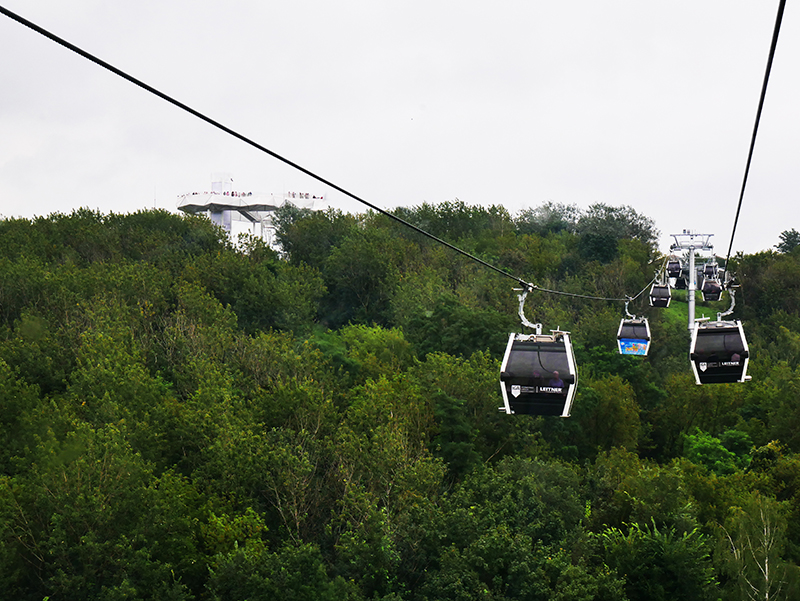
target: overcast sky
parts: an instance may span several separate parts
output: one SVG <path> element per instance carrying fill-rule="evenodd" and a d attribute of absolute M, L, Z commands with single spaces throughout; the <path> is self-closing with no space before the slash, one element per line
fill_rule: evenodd
<path fill-rule="evenodd" d="M 687 229 L 713 234 L 717 253 L 724 256 L 729 244 L 779 0 L 606 0 L 477 2 L 473 0 L 336 1 L 142 0 L 126 3 L 95 0 L 0 0 L 0 4 L 201 112 L 376 205 L 385 209 L 458 199 L 476 205 L 502 204 L 512 213 L 550 201 L 587 207 L 594 203 L 629 206 L 655 220 L 667 252 L 668 235 Z M 210 189 L 212 172 L 230 172 L 236 190 L 279 193 L 290 190 L 327 194 L 328 205 L 359 213 L 363 206 L 95 65 L 3 15 L 0 17 L 0 215 L 32 217 L 84 207 L 122 213 L 155 206 L 175 211 L 179 194 Z M 741 216 L 734 240 L 734 251 L 756 252 L 774 247 L 782 231 L 800 228 L 800 8 L 790 1 L 785 14 Z"/>

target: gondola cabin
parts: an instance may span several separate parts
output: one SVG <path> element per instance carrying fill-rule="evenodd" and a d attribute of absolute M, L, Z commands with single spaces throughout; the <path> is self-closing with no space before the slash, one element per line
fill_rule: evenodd
<path fill-rule="evenodd" d="M 702 297 L 704 301 L 719 301 L 722 294 L 722 284 L 716 279 L 712 279 L 708 278 L 703 281 L 701 288 Z"/>
<path fill-rule="evenodd" d="M 651 338 L 650 334 L 649 321 L 645 318 L 638 319 L 622 319 L 618 331 L 617 338 L 619 353 L 623 355 L 631 355 L 646 356 L 649 350 L 650 342 Z"/>
<path fill-rule="evenodd" d="M 671 292 L 668 284 L 664 284 L 654 283 L 650 292 L 650 305 L 654 307 L 665 308 L 669 306 L 671 298 Z"/>
<path fill-rule="evenodd" d="M 680 261 L 676 258 L 670 258 L 667 263 L 666 268 L 667 276 L 670 278 L 677 278 L 681 277 L 682 267 Z"/>
<path fill-rule="evenodd" d="M 706 262 L 703 267 L 703 276 L 707 278 L 714 278 L 718 277 L 718 265 L 714 262 Z"/>
<path fill-rule="evenodd" d="M 504 406 L 500 408 L 508 414 L 522 414 L 569 417 L 577 385 L 577 373 L 573 349 L 568 333 L 557 331 L 550 335 L 542 335 L 510 334 L 501 368 L 500 382 Z"/>
<path fill-rule="evenodd" d="M 751 378 L 746 374 L 749 358 L 749 349 L 741 322 L 737 320 L 732 322 L 728 321 L 721 321 L 698 323 L 693 330 L 690 351 L 690 360 L 697 384 L 744 382 Z"/>

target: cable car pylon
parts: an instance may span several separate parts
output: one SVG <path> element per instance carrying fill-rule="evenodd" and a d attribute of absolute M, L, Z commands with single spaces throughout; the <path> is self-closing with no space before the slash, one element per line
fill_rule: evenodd
<path fill-rule="evenodd" d="M 697 252 L 713 252 L 713 245 L 711 245 L 710 240 L 713 234 L 698 234 L 685 229 L 681 234 L 672 234 L 675 242 L 670 248 L 671 253 L 676 253 L 682 251 L 686 253 L 688 261 L 688 268 L 687 297 L 689 312 L 687 330 L 692 331 L 695 326 L 695 306 L 697 286 L 697 275 L 695 265 L 695 256 Z"/>
<path fill-rule="evenodd" d="M 726 263 L 725 267 L 725 283 L 721 284 L 714 268 L 713 282 L 715 286 L 705 287 L 705 281 L 702 289 L 704 300 L 718 300 L 723 290 L 727 290 L 730 296 L 731 304 L 727 311 L 717 313 L 716 321 L 709 321 L 707 317 L 695 318 L 695 309 L 698 273 L 695 264 L 696 253 L 713 252 L 713 247 L 710 243 L 711 234 L 698 234 L 685 230 L 682 234 L 673 234 L 675 242 L 670 249 L 673 253 L 683 250 L 688 261 L 688 272 L 687 299 L 689 307 L 688 316 L 688 328 L 691 335 L 689 353 L 691 367 L 697 384 L 746 382 L 751 379 L 747 372 L 749 357 L 749 349 L 742 324 L 740 320 L 725 320 L 733 311 L 735 304 L 735 293 L 732 276 Z M 716 261 L 712 253 L 711 259 L 716 267 Z M 705 275 L 707 263 L 703 269 Z"/>

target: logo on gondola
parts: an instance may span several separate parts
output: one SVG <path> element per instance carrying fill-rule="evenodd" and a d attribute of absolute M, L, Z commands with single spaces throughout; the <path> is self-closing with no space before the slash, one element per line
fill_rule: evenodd
<path fill-rule="evenodd" d="M 700 362 L 698 366 L 701 371 L 704 372 L 705 372 L 708 366 L 706 362 Z"/>
<path fill-rule="evenodd" d="M 520 396 L 521 392 L 521 386 L 519 385 L 512 385 L 511 388 L 511 393 L 515 398 Z"/>

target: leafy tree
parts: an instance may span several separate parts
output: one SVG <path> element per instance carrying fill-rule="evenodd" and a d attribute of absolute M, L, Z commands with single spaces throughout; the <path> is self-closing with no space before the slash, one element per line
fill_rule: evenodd
<path fill-rule="evenodd" d="M 741 302 L 743 319 L 756 319 L 766 321 L 773 314 L 781 311 L 788 316 L 797 316 L 800 296 L 800 257 L 795 253 L 778 253 L 767 251 L 743 257 L 739 260 L 738 272 L 747 275 L 742 281 L 741 295 L 737 295 L 737 305 Z"/>
<path fill-rule="evenodd" d="M 649 247 L 653 247 L 657 241 L 658 233 L 653 220 L 640 214 L 630 207 L 611 207 L 601 203 L 590 206 L 586 212 L 582 214 L 578 221 L 576 229 L 580 237 L 579 245 L 582 256 L 588 260 L 597 260 L 601 262 L 609 262 L 617 256 L 620 240 L 634 239 L 644 243 Z"/>
<path fill-rule="evenodd" d="M 797 564 L 800 559 L 800 508 L 800 456 L 790 452 L 788 448 L 775 440 L 761 447 L 754 448 L 751 453 L 750 472 L 758 484 L 748 490 L 756 489 L 762 496 L 769 499 L 773 498 L 781 504 L 781 514 L 786 523 L 784 559 Z M 746 506 L 742 499 L 747 497 L 746 490 L 730 501 L 727 506 Z M 728 516 L 720 516 L 718 522 L 723 523 Z"/>
<path fill-rule="evenodd" d="M 572 568 L 561 545 L 576 528 L 583 514 L 577 475 L 568 465 L 506 458 L 495 467 L 488 466 L 472 472 L 445 501 L 442 524 L 436 533 L 441 550 L 435 564 L 428 569 L 428 576 L 421 588 L 424 599 L 458 599 L 475 598 L 500 599 L 553 599 L 554 590 L 562 590 L 569 578 L 576 576 L 577 568 Z"/>
<path fill-rule="evenodd" d="M 329 292 L 324 301 L 323 313 L 325 322 L 330 326 L 338 327 L 352 321 L 361 323 L 387 325 L 390 313 L 390 299 L 399 281 L 399 264 L 406 249 L 403 241 L 390 236 L 387 230 L 370 229 L 363 232 L 357 232 L 347 237 L 335 248 L 331 249 L 323 264 L 322 271 L 324 280 Z"/>
<path fill-rule="evenodd" d="M 637 448 L 641 425 L 638 406 L 631 387 L 618 376 L 612 376 L 596 380 L 582 381 L 575 403 L 574 419 L 577 427 L 572 442 L 582 450 L 582 456 L 590 456 L 601 450 L 608 451 L 614 447 L 633 450 Z"/>
<path fill-rule="evenodd" d="M 696 428 L 695 433 L 686 435 L 684 446 L 684 456 L 694 463 L 704 466 L 718 475 L 728 475 L 734 473 L 738 468 L 736 454 L 727 449 L 719 438 L 714 437 Z"/>
<path fill-rule="evenodd" d="M 630 451 L 618 449 L 600 453 L 587 475 L 591 510 L 588 518 L 592 531 L 599 531 L 605 526 L 620 528 L 627 524 L 637 524 L 644 527 L 654 523 L 660 528 L 675 528 L 678 533 L 689 532 L 697 526 L 696 511 L 692 496 L 686 484 L 684 471 L 679 464 L 661 465 L 653 461 L 643 460 Z"/>
<path fill-rule="evenodd" d="M 208 591 L 212 600 L 229 601 L 266 601 L 279 598 L 289 601 L 356 601 L 364 598 L 352 584 L 345 582 L 342 578 L 332 579 L 328 577 L 320 550 L 311 544 L 295 545 L 286 544 L 274 552 L 269 551 L 256 537 L 230 551 L 218 554 L 211 566 L 211 574 L 208 585 Z"/>
<path fill-rule="evenodd" d="M 521 234 L 514 239 L 513 244 L 505 244 L 498 250 L 498 260 L 500 265 L 512 274 L 524 274 L 525 278 L 535 282 L 539 282 L 546 278 L 552 278 L 572 272 L 577 266 L 576 262 L 577 252 L 577 237 L 573 234 L 566 231 L 561 231 L 555 234 L 544 235 L 530 234 Z"/>
<path fill-rule="evenodd" d="M 376 380 L 382 376 L 389 378 L 407 369 L 413 364 L 414 358 L 411 346 L 406 340 L 401 330 L 395 329 L 386 329 L 376 326 L 371 327 L 363 325 L 349 325 L 340 329 L 337 334 L 341 339 L 344 345 L 348 359 L 356 363 L 361 377 Z"/>
<path fill-rule="evenodd" d="M 429 353 L 424 362 L 413 368 L 413 374 L 427 398 L 438 399 L 442 393 L 451 398 L 462 407 L 457 418 L 459 428 L 468 428 L 464 420 L 469 423 L 469 429 L 475 433 L 472 446 L 483 462 L 499 461 L 509 456 L 533 458 L 547 453 L 541 431 L 541 419 L 519 416 L 509 416 L 497 410 L 501 401 L 498 389 L 499 360 L 493 358 L 486 352 L 477 352 L 466 358 L 453 356 L 442 353 Z M 442 416 L 436 421 L 441 428 L 447 416 Z"/>
<path fill-rule="evenodd" d="M 307 328 L 316 315 L 319 302 L 324 293 L 325 289 L 319 274 L 305 265 L 294 267 L 278 260 L 259 245 L 248 255 L 232 251 L 202 256 L 188 264 L 184 276 L 186 280 L 201 286 L 218 299 L 223 306 L 228 306 L 236 314 L 240 327 L 249 333 L 272 328 L 293 330 Z"/>
<path fill-rule="evenodd" d="M 440 351 L 453 355 L 468 356 L 477 351 L 487 350 L 498 358 L 502 356 L 513 324 L 512 319 L 491 308 L 483 309 L 465 306 L 450 295 L 439 298 L 432 310 L 410 317 L 407 327 L 407 337 L 415 346 L 419 355 L 423 356 L 431 352 Z"/>
<path fill-rule="evenodd" d="M 581 212 L 577 205 L 566 205 L 562 203 L 555 203 L 551 201 L 537 207 L 522 210 L 515 219 L 515 226 L 520 234 L 535 234 L 540 236 L 565 231 L 575 233 Z"/>
<path fill-rule="evenodd" d="M 699 428 L 704 431 L 722 431 L 733 428 L 738 420 L 738 411 L 745 405 L 748 392 L 744 386 L 736 384 L 716 386 L 697 386 L 689 373 L 672 373 L 668 378 L 664 389 L 666 394 L 662 403 L 654 407 L 649 413 L 648 417 L 653 429 L 652 435 L 653 443 L 659 447 L 660 456 L 664 458 L 682 455 L 684 437 Z"/>
<path fill-rule="evenodd" d="M 392 322 L 405 331 L 409 330 L 408 324 L 419 314 L 432 310 L 437 300 L 442 296 L 449 293 L 441 272 L 433 266 L 427 265 L 418 270 L 404 274 L 399 283 L 391 300 L 391 310 Z"/>
<path fill-rule="evenodd" d="M 146 210 L 126 215 L 112 214 L 104 215 L 82 207 L 67 215 L 59 213 L 33 219 L 13 219 L 0 221 L 0 248 L 4 257 L 15 260 L 26 256 L 51 265 L 75 265 L 84 267 L 101 262 L 118 262 L 122 260 L 147 261 L 170 270 L 185 257 L 216 251 L 229 246 L 224 232 L 205 218 L 171 213 L 163 210 Z"/>
<path fill-rule="evenodd" d="M 793 228 L 792 229 L 783 231 L 779 236 L 781 242 L 774 246 L 778 251 L 785 254 L 790 252 L 800 245 L 800 232 L 799 232 Z"/>
<path fill-rule="evenodd" d="M 557 545 L 578 526 L 585 513 L 585 506 L 581 498 L 579 477 L 574 466 L 562 462 L 522 459 L 509 457 L 502 460 L 496 465 L 473 471 L 449 498 L 444 535 L 458 546 L 492 526 L 508 527 L 511 535 L 522 534 L 544 545 Z"/>
<path fill-rule="evenodd" d="M 313 432 L 276 428 L 265 431 L 244 421 L 240 412 L 239 419 L 231 416 L 219 428 L 215 437 L 203 452 L 205 462 L 194 474 L 202 479 L 206 487 L 230 499 L 239 510 L 252 506 L 259 511 L 276 540 L 286 540 L 298 545 L 321 534 L 325 511 L 330 509 L 330 499 L 326 498 L 327 474 L 332 468 L 330 460 L 325 460 L 331 453 L 330 446 Z"/>
<path fill-rule="evenodd" d="M 10 475 L 26 469 L 23 459 L 27 445 L 31 442 L 29 438 L 32 433 L 27 431 L 25 426 L 39 404 L 39 396 L 35 388 L 18 380 L 7 363 L 0 359 L 0 398 L 2 402 L 3 409 L 0 413 L 0 473 Z"/>
<path fill-rule="evenodd" d="M 682 534 L 673 528 L 659 528 L 653 523 L 645 526 L 633 524 L 625 530 L 610 528 L 601 533 L 607 563 L 626 579 L 625 590 L 629 599 L 666 600 L 714 600 L 718 598 L 717 581 L 711 560 L 707 538 L 696 529 Z"/>
<path fill-rule="evenodd" d="M 756 601 L 765 599 L 772 600 L 793 598 L 797 579 L 794 573 L 797 568 L 783 560 L 782 554 L 785 543 L 785 519 L 781 505 L 773 500 L 756 494 L 747 499 L 742 507 L 733 507 L 726 527 L 722 529 L 724 534 L 722 543 L 726 551 L 726 571 L 731 579 L 732 588 L 737 586 L 739 595 L 734 598 Z"/>
<path fill-rule="evenodd" d="M 340 245 L 343 240 L 355 230 L 357 221 L 354 216 L 344 214 L 339 210 L 329 209 L 324 212 L 299 209 L 291 205 L 284 205 L 275 212 L 274 221 L 276 228 L 276 239 L 291 264 L 298 265 L 304 263 L 312 267 L 322 270 L 324 262 L 332 249 Z"/>
<path fill-rule="evenodd" d="M 512 220 L 506 209 L 501 206 L 492 206 L 488 208 L 477 206 L 469 206 L 462 201 L 456 199 L 452 201 L 446 201 L 436 205 L 426 203 L 410 209 L 400 208 L 395 210 L 395 214 L 406 221 L 435 236 L 451 243 L 462 243 L 469 239 L 477 240 L 485 238 L 487 234 L 502 234 L 512 229 Z"/>
<path fill-rule="evenodd" d="M 376 381 L 370 380 L 354 394 L 337 434 L 336 447 L 336 480 L 339 484 L 339 499 L 330 525 L 336 573 L 356 581 L 369 595 L 390 593 L 395 587 L 395 575 L 400 569 L 401 558 L 398 548 L 416 545 L 421 534 L 409 525 L 408 513 L 416 514 L 416 508 L 427 505 L 438 494 L 444 475 L 442 462 L 429 455 L 427 438 L 432 422 L 431 408 L 413 381 L 403 378 L 387 379 L 382 377 Z M 402 531 L 396 524 L 406 524 Z"/>
<path fill-rule="evenodd" d="M 451 397 L 443 392 L 439 392 L 433 399 L 435 409 L 434 415 L 438 425 L 438 432 L 432 442 L 432 446 L 434 454 L 441 457 L 446 462 L 451 479 L 459 479 L 476 466 L 481 457 L 475 449 L 475 441 L 477 433 L 465 412 L 464 401 Z"/>
<path fill-rule="evenodd" d="M 22 599 L 39 599 L 48 595 L 64 599 L 102 599 L 131 597 L 145 599 L 189 599 L 191 595 L 172 570 L 183 558 L 175 556 L 158 559 L 154 556 L 155 541 L 149 537 L 153 509 L 158 501 L 158 483 L 153 477 L 152 468 L 130 449 L 117 428 L 111 427 L 95 430 L 85 426 L 79 426 L 62 441 L 51 435 L 40 443 L 36 451 L 37 459 L 29 474 L 6 483 L 2 502 L 14 508 L 13 517 L 7 517 L 5 537 L 12 542 L 18 560 L 1 570 L 7 574 L 18 574 L 18 579 L 11 586 Z M 181 532 L 187 544 L 191 533 Z M 187 546 L 176 547 L 185 553 Z"/>

